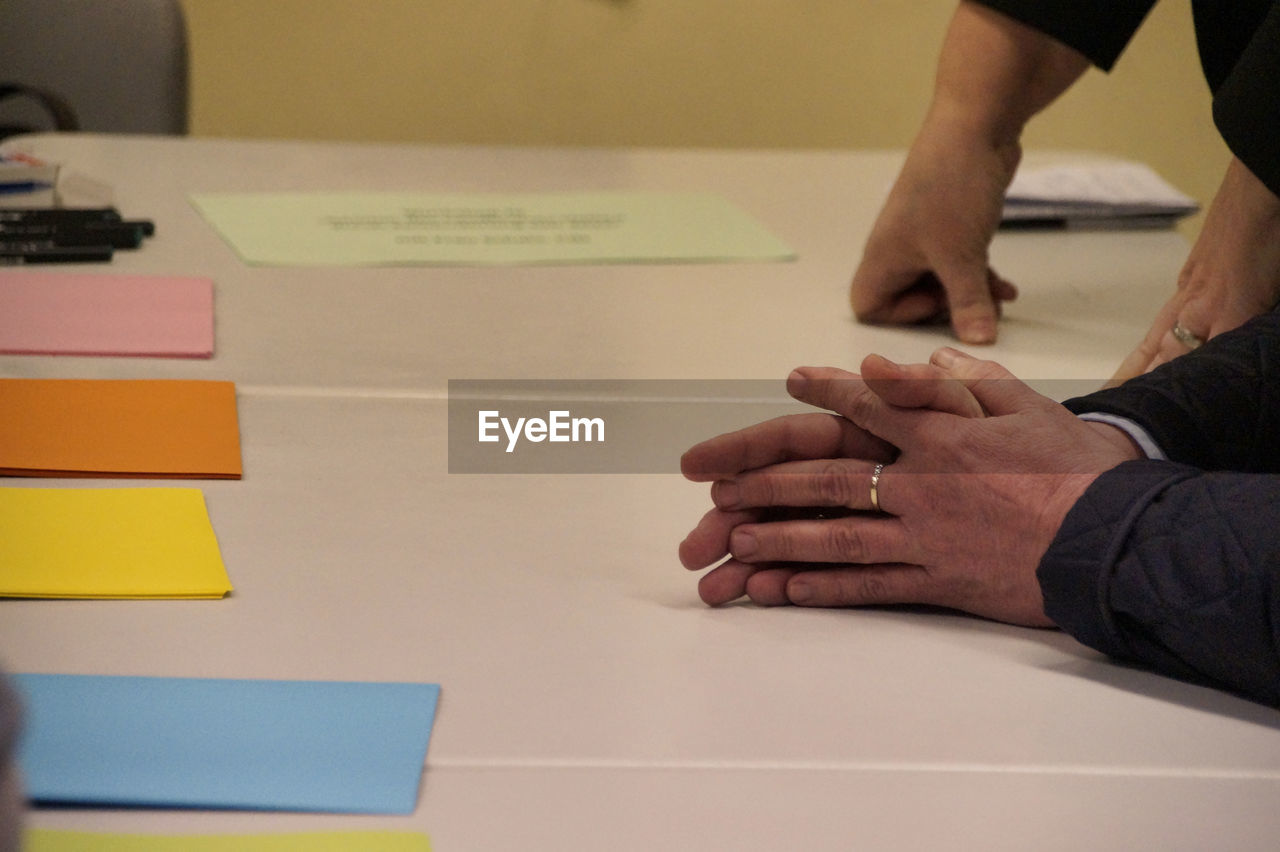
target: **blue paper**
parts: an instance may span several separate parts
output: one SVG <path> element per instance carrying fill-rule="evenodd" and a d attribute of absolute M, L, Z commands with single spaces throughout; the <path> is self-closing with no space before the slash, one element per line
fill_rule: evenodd
<path fill-rule="evenodd" d="M 29 797 L 37 802 L 109 805 L 254 809 L 404 814 L 414 810 L 439 693 L 437 684 L 207 679 L 25 674 L 13 678 L 27 705 L 26 728 L 19 746 L 19 760 Z"/>

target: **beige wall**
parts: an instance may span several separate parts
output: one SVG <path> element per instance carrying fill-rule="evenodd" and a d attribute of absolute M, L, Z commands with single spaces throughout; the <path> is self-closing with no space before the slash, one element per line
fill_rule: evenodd
<path fill-rule="evenodd" d="M 185 0 L 192 42 L 192 130 L 201 135 L 478 143 L 768 147 L 899 147 L 908 143 L 927 102 L 937 48 L 955 0 Z M 1196 62 L 1188 0 L 1163 0 L 1112 76 L 1094 72 L 1029 130 L 1028 144 L 1040 147 L 1077 147 L 1118 153 L 1146 160 L 1197 198 L 1210 197 L 1227 156 L 1208 119 L 1209 99 Z"/>

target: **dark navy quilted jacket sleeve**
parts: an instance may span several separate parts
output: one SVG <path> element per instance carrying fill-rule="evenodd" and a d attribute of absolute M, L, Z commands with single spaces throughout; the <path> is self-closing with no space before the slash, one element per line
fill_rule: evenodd
<path fill-rule="evenodd" d="M 1171 460 L 1129 462 L 1099 476 L 1068 514 L 1038 571 L 1048 616 L 1083 643 L 1118 658 L 1141 663 L 1176 677 L 1219 685 L 1280 707 L 1280 458 L 1280 314 L 1272 312 L 1126 385 L 1067 402 L 1072 411 L 1102 411 L 1128 417 L 1148 428 Z"/>
<path fill-rule="evenodd" d="M 1175 462 L 1142 461 L 1127 463 L 1099 477 L 1069 513 L 1038 569 L 1048 617 L 1083 643 L 1119 659 L 1140 663 L 1175 677 L 1222 686 L 1280 707 L 1280 477 L 1266 474 L 1207 473 Z"/>
<path fill-rule="evenodd" d="M 1255 318 L 1240 328 L 1214 338 L 1194 352 L 1116 387 L 1065 402 L 1073 412 L 1095 411 L 1124 416 L 1145 426 L 1170 459 L 1207 470 L 1229 470 L 1259 473 L 1280 473 L 1280 311 L 1273 311 Z"/>

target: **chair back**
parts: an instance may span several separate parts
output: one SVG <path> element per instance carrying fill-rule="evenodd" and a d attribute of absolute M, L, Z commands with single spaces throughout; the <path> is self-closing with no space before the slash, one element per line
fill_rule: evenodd
<path fill-rule="evenodd" d="M 9 132 L 72 129 L 46 99 L 71 110 L 73 123 L 85 131 L 132 133 L 186 134 L 188 123 L 188 53 L 185 20 L 178 0 L 0 0 L 0 86 L 10 86 L 10 93 L 0 101 L 0 126 Z"/>

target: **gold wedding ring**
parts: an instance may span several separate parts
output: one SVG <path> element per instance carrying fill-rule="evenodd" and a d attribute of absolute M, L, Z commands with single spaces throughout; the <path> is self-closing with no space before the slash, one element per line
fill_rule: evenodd
<path fill-rule="evenodd" d="M 1175 322 L 1171 331 L 1174 337 L 1189 349 L 1194 350 L 1203 344 L 1204 340 L 1184 327 L 1180 322 Z"/>
<path fill-rule="evenodd" d="M 881 475 L 885 466 L 883 463 L 877 463 L 873 470 L 870 482 L 870 502 L 873 510 L 878 512 L 882 511 L 879 502 L 878 487 Z"/>

